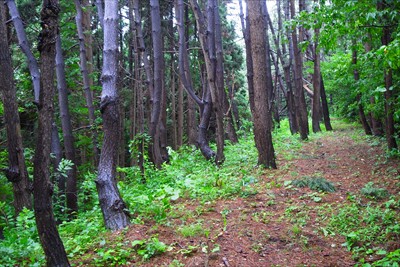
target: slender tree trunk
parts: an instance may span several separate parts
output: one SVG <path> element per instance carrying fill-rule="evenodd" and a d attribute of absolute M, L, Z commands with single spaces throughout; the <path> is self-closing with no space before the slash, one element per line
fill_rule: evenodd
<path fill-rule="evenodd" d="M 117 57 L 118 49 L 117 29 L 118 21 L 118 0 L 110 0 L 105 3 L 104 24 L 104 44 L 102 82 L 103 84 L 102 89 L 100 110 L 103 118 L 103 122 L 104 138 L 101 153 L 96 184 L 99 197 L 100 207 L 101 207 L 106 227 L 112 230 L 116 230 L 121 229 L 129 225 L 129 218 L 127 213 L 126 206 L 119 193 L 116 182 L 116 165 L 118 158 L 118 133 L 120 116 L 118 106 L 117 82 L 118 66 L 118 61 Z"/>
<path fill-rule="evenodd" d="M 321 31 L 317 27 L 314 31 L 314 36 L 315 40 L 314 45 L 314 62 L 313 85 L 313 95 L 312 118 L 312 128 L 314 133 L 321 131 L 320 125 L 321 117 L 321 100 L 320 102 L 321 96 L 321 81 L 320 60 L 320 56 L 318 44 L 319 32 Z"/>
<path fill-rule="evenodd" d="M 302 56 L 300 48 L 298 42 L 302 40 L 302 31 L 300 27 L 298 36 L 295 28 L 292 32 L 292 38 L 294 57 L 295 64 L 294 71 L 295 85 L 294 98 L 294 102 L 296 109 L 296 114 L 300 132 L 300 136 L 302 140 L 307 140 L 309 132 L 307 111 L 304 92 L 303 88 L 302 61 Z M 290 0 L 290 4 L 291 18 L 294 19 L 295 15 L 295 0 Z M 300 0 L 299 2 L 300 8 L 302 0 Z"/>
<path fill-rule="evenodd" d="M 97 6 L 98 15 L 100 23 L 101 28 L 104 29 L 104 13 L 103 0 L 94 0 L 95 2 L 96 8 Z"/>
<path fill-rule="evenodd" d="M 333 130 L 332 126 L 331 125 L 329 111 L 326 94 L 324 84 L 322 73 L 319 74 L 321 74 L 320 79 L 321 98 L 322 108 L 322 112 L 323 114 L 325 127 L 327 131 L 329 131 Z"/>
<path fill-rule="evenodd" d="M 49 173 L 51 141 L 51 130 L 54 110 L 53 105 L 54 93 L 55 89 L 53 84 L 54 78 L 55 59 L 56 51 L 55 41 L 58 34 L 58 15 L 60 11 L 58 0 L 44 0 L 41 12 L 41 20 L 42 30 L 39 36 L 38 51 L 39 49 L 41 60 L 41 87 L 39 99 L 39 106 L 38 137 L 36 145 L 34 163 L 34 180 L 33 184 L 34 194 L 34 205 L 35 217 L 39 236 L 46 258 L 47 266 L 69 266 L 68 261 L 64 247 L 57 230 L 53 213 L 52 200 L 51 198 L 53 191 Z"/>
<path fill-rule="evenodd" d="M 384 94 L 385 100 L 385 110 L 386 118 L 385 116 L 386 136 L 387 144 L 389 150 L 393 149 L 397 149 L 398 147 L 395 137 L 395 132 L 394 109 L 394 104 L 393 94 L 392 90 L 396 90 L 392 88 L 393 84 L 393 77 L 392 70 L 393 69 L 389 68 L 384 71 L 384 78 L 385 86 L 386 90 Z M 392 26 L 384 26 L 383 31 L 381 39 L 382 45 L 388 45 L 391 41 L 392 37 L 391 36 L 392 32 L 391 28 Z M 385 0 L 380 0 L 377 4 L 377 10 L 384 10 L 389 8 Z M 387 15 L 384 16 L 387 17 Z"/>
<path fill-rule="evenodd" d="M 75 217 L 78 211 L 77 184 L 77 166 L 75 150 L 71 119 L 69 108 L 67 88 L 65 69 L 65 65 L 62 53 L 60 34 L 59 36 L 58 34 L 56 42 L 56 68 L 57 80 L 58 98 L 63 136 L 65 151 L 65 158 L 73 163 L 70 170 L 67 173 L 66 198 L 68 213 L 71 218 Z M 65 188 L 65 178 L 64 181 L 60 179 L 59 190 L 61 185 Z"/>
<path fill-rule="evenodd" d="M 98 147 L 98 141 L 97 143 L 98 136 L 95 125 L 95 110 L 93 104 L 93 94 L 90 88 L 90 80 L 89 76 L 86 50 L 85 41 L 84 30 L 82 24 L 83 14 L 82 9 L 82 5 L 80 0 L 75 0 L 76 12 L 77 10 L 76 21 L 79 41 L 80 57 L 80 68 L 82 76 L 83 82 L 83 87 L 85 95 L 87 108 L 89 113 L 89 122 L 91 126 L 92 134 L 93 149 L 93 153 L 94 165 L 98 165 L 98 158 L 100 153 Z"/>
<path fill-rule="evenodd" d="M 40 74 L 38 65 L 37 61 L 32 52 L 27 38 L 25 32 L 22 20 L 19 13 L 14 0 L 5 0 L 6 3 L 9 9 L 10 15 L 14 25 L 18 39 L 19 45 L 24 54 L 26 55 L 34 89 L 34 101 L 37 105 L 39 103 L 40 83 Z"/>
<path fill-rule="evenodd" d="M 6 6 L 1 3 L 0 7 L 0 89 L 4 110 L 4 120 L 6 127 L 7 138 L 8 160 L 9 165 L 8 168 L 3 170 L 8 180 L 12 183 L 13 187 L 14 203 L 15 213 L 19 214 L 24 207 L 31 209 L 32 207 L 32 200 L 29 179 L 24 157 L 19 115 L 16 97 L 16 91 L 14 85 L 12 63 L 10 49 L 8 43 L 8 37 L 6 23 L 7 19 L 6 10 Z"/>
<path fill-rule="evenodd" d="M 362 99 L 361 101 L 362 96 L 361 93 L 358 93 L 356 97 L 356 98 L 358 105 L 359 117 L 366 135 L 372 135 L 372 132 L 367 120 L 362 103 Z M 355 48 L 353 48 L 352 57 L 352 64 L 354 65 L 353 76 L 354 74 L 354 79 L 356 83 L 359 81 L 359 73 L 356 66 L 357 64 L 357 52 Z M 353 41 L 353 45 L 355 45 L 355 41 Z"/>
<path fill-rule="evenodd" d="M 249 30 L 250 28 L 248 16 L 248 12 L 246 15 L 246 20 L 244 17 L 243 7 L 242 4 L 242 0 L 239 0 L 240 9 L 240 13 L 241 23 L 243 35 L 245 41 L 246 59 L 247 78 L 248 86 L 249 98 L 251 113 L 254 114 L 255 107 L 254 100 L 254 83 L 253 76 L 254 78 L 253 69 L 253 61 L 251 49 L 251 45 L 250 34 Z"/>
<path fill-rule="evenodd" d="M 158 126 L 160 121 L 161 108 L 162 86 L 162 76 L 164 63 L 163 50 L 163 45 L 161 29 L 161 22 L 159 2 L 158 0 L 150 0 L 151 10 L 151 20 L 153 48 L 154 74 L 154 86 L 152 91 L 150 91 L 151 115 L 149 132 L 151 139 L 149 147 L 150 156 L 151 160 L 157 167 L 161 167 L 163 160 L 161 155 L 160 146 L 160 134 Z"/>
<path fill-rule="evenodd" d="M 292 36 L 290 32 L 286 30 L 286 37 L 288 41 L 288 49 L 289 59 L 287 64 L 283 64 L 284 74 L 287 87 L 287 92 L 286 99 L 287 97 L 288 115 L 291 133 L 294 134 L 299 132 L 299 127 L 297 119 L 298 115 L 298 111 L 295 104 L 295 92 L 294 85 L 291 73 L 291 70 L 293 70 L 294 56 Z M 286 21 L 290 20 L 290 1 L 284 1 L 284 15 Z M 282 53 L 286 55 L 286 47 L 283 41 L 282 44 Z M 279 24 L 280 31 L 283 31 L 282 22 L 278 22 Z"/>
<path fill-rule="evenodd" d="M 273 81 L 267 82 L 267 79 L 272 79 L 272 76 L 267 77 L 267 59 L 266 55 L 267 51 L 265 24 L 262 8 L 262 3 L 259 1 L 253 1 L 249 0 L 247 3 L 250 30 L 251 50 L 251 54 L 253 62 L 254 80 L 254 111 L 253 115 L 254 121 L 254 136 L 256 145 L 258 152 L 258 164 L 270 168 L 276 168 L 274 149 L 273 147 L 271 130 L 272 126 L 272 117 L 270 112 L 266 103 L 269 103 L 268 94 L 268 90 L 272 90 L 272 88 L 267 88 L 268 84 L 270 87 Z"/>
<path fill-rule="evenodd" d="M 190 1 L 196 20 L 197 26 L 199 30 L 200 42 L 204 56 L 205 64 L 207 72 L 207 80 L 211 96 L 212 107 L 216 117 L 217 131 L 216 135 L 217 151 L 215 159 L 215 163 L 220 166 L 224 161 L 224 131 L 223 114 L 216 83 L 216 65 L 215 42 L 215 14 L 217 7 L 215 0 L 208 0 L 207 9 L 207 24 L 204 20 L 204 17 L 196 0 L 192 0 Z"/>
<path fill-rule="evenodd" d="M 216 6 L 214 15 L 215 17 L 215 41 L 216 63 L 216 85 L 218 92 L 218 97 L 220 101 L 225 123 L 225 131 L 229 139 L 233 143 L 237 143 L 238 139 L 234 125 L 233 120 L 232 114 L 232 110 L 230 107 L 225 89 L 224 80 L 225 80 L 224 75 L 224 69 L 223 46 L 222 38 L 221 23 L 220 14 L 218 8 L 218 4 L 216 0 Z"/>

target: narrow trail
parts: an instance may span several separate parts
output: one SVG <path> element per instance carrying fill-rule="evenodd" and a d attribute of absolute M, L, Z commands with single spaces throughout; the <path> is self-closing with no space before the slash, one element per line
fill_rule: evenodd
<path fill-rule="evenodd" d="M 170 246 L 170 251 L 133 266 L 206 266 L 215 267 L 310 266 L 354 266 L 356 262 L 352 259 L 352 255 L 343 244 L 346 240 L 339 234 L 331 235 L 324 232 L 331 217 L 341 206 L 349 202 L 349 196 L 358 194 L 368 181 L 383 186 L 393 195 L 399 196 L 399 160 L 388 160 L 377 141 L 366 139 L 357 129 L 347 127 L 321 135 L 314 135 L 298 151 L 287 151 L 278 156 L 278 170 L 265 170 L 264 174 L 254 186 L 257 193 L 249 196 L 230 199 L 223 199 L 210 203 L 202 204 L 193 200 L 182 200 L 182 217 L 171 219 L 170 224 L 154 226 L 151 222 L 133 226 L 123 233 L 123 239 L 132 241 L 157 235 L 159 239 Z M 337 190 L 331 193 L 322 193 L 306 188 L 296 188 L 289 182 L 303 177 L 322 177 L 333 183 Z M 203 236 L 183 237 L 176 233 L 176 225 L 180 225 L 184 220 L 186 225 L 193 224 L 201 224 L 204 229 L 208 229 L 207 237 Z M 174 259 L 177 265 L 171 265 Z"/>

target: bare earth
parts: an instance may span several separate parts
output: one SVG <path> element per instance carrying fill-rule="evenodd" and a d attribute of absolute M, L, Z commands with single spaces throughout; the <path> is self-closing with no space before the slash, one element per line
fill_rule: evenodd
<path fill-rule="evenodd" d="M 330 235 L 323 231 L 331 216 L 342 204 L 347 203 L 349 194 L 360 194 L 360 190 L 370 181 L 389 190 L 390 194 L 399 196 L 399 160 L 386 159 L 380 145 L 374 145 L 362 138 L 358 138 L 354 129 L 342 128 L 322 137 L 315 137 L 304 144 L 302 149 L 292 155 L 278 155 L 278 170 L 265 170 L 264 174 L 254 186 L 257 193 L 249 196 L 203 204 L 192 200 L 179 200 L 174 203 L 175 217 L 170 220 L 170 225 L 156 225 L 151 220 L 142 225 L 133 225 L 127 230 L 117 233 L 110 234 L 110 239 L 119 238 L 129 242 L 150 237 L 157 234 L 159 240 L 170 246 L 169 251 L 143 262 L 139 256 L 133 256 L 132 261 L 125 266 L 143 266 L 147 267 L 164 266 L 256 267 L 261 266 L 354 266 L 355 262 L 346 247 L 341 245 L 346 241 L 340 234 Z M 334 183 L 337 189 L 334 193 L 321 193 L 305 188 L 296 188 L 285 182 L 306 176 L 321 176 Z M 200 222 L 208 234 L 185 238 L 176 231 L 178 225 L 188 225 Z M 93 266 L 88 260 L 85 266 Z M 394 244 L 382 244 L 387 247 Z M 364 198 L 365 203 L 370 201 Z"/>

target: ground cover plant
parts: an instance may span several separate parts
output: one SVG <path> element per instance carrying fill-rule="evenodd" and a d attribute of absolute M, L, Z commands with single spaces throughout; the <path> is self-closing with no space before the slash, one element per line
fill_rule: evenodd
<path fill-rule="evenodd" d="M 144 176 L 137 167 L 119 168 L 119 187 L 131 216 L 132 226 L 112 233 L 105 230 L 93 182 L 95 174 L 87 173 L 82 184 L 82 201 L 78 218 L 58 225 L 69 258 L 74 266 L 345 266 L 395 266 L 400 259 L 400 189 L 399 159 L 387 157 L 381 140 L 364 137 L 357 125 L 335 120 L 334 125 L 335 131 L 312 134 L 307 142 L 300 142 L 298 136 L 290 136 L 286 121 L 274 133 L 279 170 L 262 169 L 257 167 L 257 154 L 251 137 L 242 138 L 237 145 L 226 144 L 226 162 L 218 167 L 203 158 L 198 150 L 188 146 L 177 151 L 170 150 L 170 163 L 156 170 L 148 163 Z M 5 266 L 43 266 L 45 262 L 38 238 L 32 211 L 25 210 L 14 220 L 5 204 L 1 201 L 0 210 L 5 239 L 0 241 L 0 263 Z"/>

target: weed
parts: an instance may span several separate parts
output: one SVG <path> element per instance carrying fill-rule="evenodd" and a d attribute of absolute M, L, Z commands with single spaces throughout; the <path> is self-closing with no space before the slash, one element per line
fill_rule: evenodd
<path fill-rule="evenodd" d="M 302 188 L 303 187 L 308 187 L 313 190 L 316 190 L 324 192 L 332 192 L 336 191 L 336 190 L 335 186 L 324 178 L 322 177 L 304 177 L 303 179 L 293 180 L 292 183 L 294 186 Z"/>
<path fill-rule="evenodd" d="M 367 197 L 369 198 L 378 199 L 383 199 L 389 197 L 389 192 L 386 190 L 387 189 L 374 187 L 374 186 L 373 182 L 369 182 L 361 189 L 361 193 Z"/>
<path fill-rule="evenodd" d="M 206 229 L 204 229 L 202 224 L 199 222 L 185 226 L 180 227 L 177 232 L 184 237 L 190 237 L 201 236 L 205 236 L 206 234 Z"/>
<path fill-rule="evenodd" d="M 157 237 L 153 237 L 149 239 L 137 240 L 132 241 L 132 247 L 136 249 L 137 253 L 137 254 L 141 256 L 143 260 L 147 260 L 155 256 L 163 253 L 167 250 L 168 246 L 164 243 L 160 241 Z"/>

